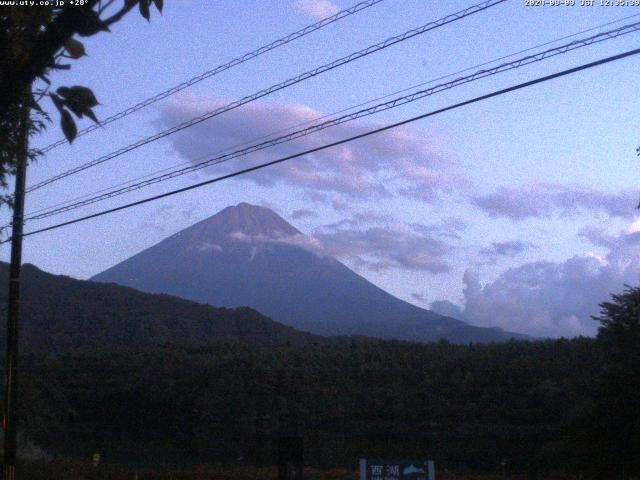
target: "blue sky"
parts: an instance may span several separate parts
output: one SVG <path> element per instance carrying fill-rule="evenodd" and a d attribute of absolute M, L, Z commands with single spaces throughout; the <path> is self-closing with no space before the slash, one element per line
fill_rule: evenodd
<path fill-rule="evenodd" d="M 53 272 L 85 279 L 231 204 L 244 201 L 269 206 L 361 274 L 400 298 L 462 317 L 472 323 L 550 336 L 593 334 L 598 304 L 627 283 L 638 284 L 636 204 L 638 200 L 638 117 L 640 110 L 640 58 L 635 57 L 439 115 L 372 139 L 151 204 L 25 239 L 25 260 Z M 640 14 L 639 7 L 526 7 L 523 0 L 512 1 L 417 37 L 290 88 L 31 194 L 26 203 L 28 212 L 184 162 L 225 147 L 546 42 L 628 16 Z M 320 16 L 354 4 L 345 0 L 217 1 L 167 1 L 163 15 L 154 14 L 150 24 L 134 13 L 112 28 L 112 32 L 86 41 L 88 56 L 74 63 L 72 71 L 54 76 L 55 85 L 90 85 L 102 104 L 95 112 L 102 118 L 310 23 Z M 53 151 L 28 170 L 29 185 L 167 127 L 399 33 L 474 4 L 469 1 L 386 0 L 377 5 L 186 90 L 162 102 Z M 55 218 L 63 220 L 209 178 L 215 174 L 419 114 L 532 78 L 638 47 L 640 35 L 636 33 L 473 83 L 267 153 L 239 160 L 225 168 L 212 168 Z M 59 129 L 54 125 L 33 143 L 43 146 L 59 138 Z M 49 225 L 50 219 L 30 223 L 26 230 Z M 638 16 L 605 29 L 640 20 Z M 8 259 L 8 247 L 2 246 L 2 259 Z"/>

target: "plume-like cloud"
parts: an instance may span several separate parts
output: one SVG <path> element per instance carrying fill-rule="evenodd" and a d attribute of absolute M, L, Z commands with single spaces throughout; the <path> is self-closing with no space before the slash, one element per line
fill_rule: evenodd
<path fill-rule="evenodd" d="M 450 170 L 451 163 L 438 154 L 435 142 L 427 131 L 399 128 L 311 154 L 237 178 L 263 186 L 285 185 L 303 188 L 310 198 L 334 205 L 338 210 L 348 202 L 402 196 L 428 202 L 434 202 L 441 192 L 450 190 L 456 181 Z M 196 162 L 202 159 L 205 154 L 247 144 L 274 131 L 302 124 L 308 125 L 323 114 L 303 105 L 272 102 L 254 102 L 243 107 L 185 130 L 172 137 L 175 149 L 186 159 Z M 362 133 L 376 126 L 356 121 L 327 129 L 253 154 L 248 158 L 244 158 L 210 168 L 209 173 L 222 172 L 300 152 Z M 162 126 L 174 125 L 227 103 L 218 99 L 195 97 L 184 97 L 161 110 Z"/>

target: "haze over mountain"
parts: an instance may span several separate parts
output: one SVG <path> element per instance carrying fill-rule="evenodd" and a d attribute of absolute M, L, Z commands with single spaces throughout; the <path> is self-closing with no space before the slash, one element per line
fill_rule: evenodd
<path fill-rule="evenodd" d="M 95 281 L 116 283 L 152 293 L 165 293 L 216 306 L 232 307 L 249 306 L 277 321 L 300 330 L 322 335 L 359 335 L 415 341 L 449 340 L 453 342 L 486 341 L 500 341 L 522 336 L 498 329 L 474 327 L 459 320 L 416 307 L 387 293 L 323 252 L 321 246 L 311 237 L 306 236 L 269 209 L 241 203 L 187 228 L 92 278 Z"/>

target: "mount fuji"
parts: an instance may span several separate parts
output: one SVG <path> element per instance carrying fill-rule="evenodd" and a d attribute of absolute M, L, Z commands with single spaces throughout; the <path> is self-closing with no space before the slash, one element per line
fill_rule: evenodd
<path fill-rule="evenodd" d="M 425 342 L 443 339 L 457 343 L 503 341 L 524 336 L 494 328 L 475 327 L 453 318 L 440 315 L 396 298 L 362 277 L 334 258 L 324 254 L 312 238 L 306 236 L 270 209 L 242 203 L 224 209 L 215 215 L 181 231 L 95 276 L 90 280 L 118 284 L 151 293 L 164 293 L 219 307 L 251 307 L 279 322 L 297 329 L 324 336 L 357 335 L 381 338 Z"/>

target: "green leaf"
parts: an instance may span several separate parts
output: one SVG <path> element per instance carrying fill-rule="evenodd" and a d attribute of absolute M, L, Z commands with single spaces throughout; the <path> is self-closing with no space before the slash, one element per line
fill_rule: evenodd
<path fill-rule="evenodd" d="M 69 143 L 72 143 L 75 138 L 77 134 L 77 128 L 73 119 L 71 115 L 68 111 L 63 109 L 61 112 L 61 127 L 66 138 Z"/>
<path fill-rule="evenodd" d="M 142 16 L 148 21 L 150 20 L 149 0 L 140 0 L 139 3 L 139 9 Z"/>
<path fill-rule="evenodd" d="M 163 7 L 163 0 L 153 0 L 153 2 L 160 13 L 162 13 Z"/>
<path fill-rule="evenodd" d="M 64 47 L 67 52 L 72 58 L 77 59 L 82 57 L 86 55 L 85 49 L 83 44 L 79 41 L 71 38 L 65 43 Z"/>

